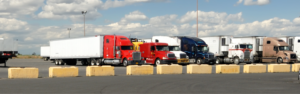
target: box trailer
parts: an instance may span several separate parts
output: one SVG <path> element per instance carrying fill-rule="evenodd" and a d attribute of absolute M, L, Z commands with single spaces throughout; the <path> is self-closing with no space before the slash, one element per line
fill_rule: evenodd
<path fill-rule="evenodd" d="M 50 41 L 50 59 L 54 59 L 56 65 L 64 65 L 65 63 L 69 65 L 76 65 L 76 60 L 80 60 L 83 65 L 94 65 L 111 64 L 116 65 L 121 64 L 125 66 L 129 64 L 142 64 L 143 62 L 141 57 L 141 53 L 133 50 L 132 44 L 128 38 L 124 36 L 116 35 L 97 35 L 95 36 L 90 37 L 74 38 L 68 39 L 54 40 Z"/>
<path fill-rule="evenodd" d="M 5 64 L 3 65 L 6 66 L 6 63 L 9 58 L 16 57 L 16 55 L 18 52 L 18 41 L 13 39 L 10 39 L 0 38 L 0 63 L 1 63 Z"/>
<path fill-rule="evenodd" d="M 44 46 L 40 47 L 40 55 L 43 59 L 44 61 L 48 61 L 50 58 L 50 46 Z"/>

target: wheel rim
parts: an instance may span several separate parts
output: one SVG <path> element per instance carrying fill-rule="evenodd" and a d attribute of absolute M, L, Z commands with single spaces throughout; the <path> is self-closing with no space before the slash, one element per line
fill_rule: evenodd
<path fill-rule="evenodd" d="M 59 64 L 62 65 L 62 61 L 60 60 L 59 59 Z"/>
<path fill-rule="evenodd" d="M 123 65 L 126 66 L 127 66 L 127 60 L 124 60 Z"/>
<path fill-rule="evenodd" d="M 199 58 L 197 61 L 197 64 L 201 64 L 201 60 Z"/>
<path fill-rule="evenodd" d="M 158 60 L 156 60 L 156 65 L 159 65 L 160 63 L 160 61 Z"/>
<path fill-rule="evenodd" d="M 238 58 L 235 58 L 234 63 L 237 64 L 239 63 Z"/>
<path fill-rule="evenodd" d="M 282 63 L 282 59 L 280 57 L 278 60 L 278 63 Z"/>
<path fill-rule="evenodd" d="M 219 59 L 217 59 L 216 62 L 216 64 L 219 64 Z"/>
<path fill-rule="evenodd" d="M 59 64 L 57 60 L 55 60 L 55 64 L 58 65 Z"/>

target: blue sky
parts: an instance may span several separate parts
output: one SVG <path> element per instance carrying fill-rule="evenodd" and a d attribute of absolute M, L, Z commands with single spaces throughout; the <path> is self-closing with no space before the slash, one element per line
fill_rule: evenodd
<path fill-rule="evenodd" d="M 177 35 L 196 36 L 196 10 L 197 0 L 2 0 L 0 3 L 0 37 L 18 39 L 19 41 L 19 52 L 23 54 L 30 54 L 34 52 L 39 53 L 40 46 L 44 46 L 48 45 L 49 40 L 68 38 L 68 33 L 67 28 L 72 28 L 70 35 L 72 38 L 77 37 L 83 37 L 83 16 L 81 13 L 82 10 L 87 10 L 86 19 L 86 35 L 90 36 L 97 34 L 116 34 L 128 36 L 129 35 L 136 36 L 139 38 L 150 38 L 155 35 L 175 36 Z M 299 0 L 198 0 L 199 8 L 199 25 L 198 36 L 210 36 L 226 34 L 226 35 L 241 36 L 261 35 L 268 36 L 278 36 L 293 35 L 300 36 L 299 29 L 300 31 L 300 11 Z"/>

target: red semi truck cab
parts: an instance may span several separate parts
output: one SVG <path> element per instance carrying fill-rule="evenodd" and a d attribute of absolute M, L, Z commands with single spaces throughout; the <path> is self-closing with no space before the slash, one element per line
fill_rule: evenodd
<path fill-rule="evenodd" d="M 145 58 L 145 63 L 148 64 L 156 64 L 154 65 L 164 64 L 177 63 L 177 60 L 175 54 L 169 51 L 168 46 L 168 44 L 166 43 L 159 43 L 149 42 L 151 43 L 146 43 L 140 44 L 140 51 L 142 55 L 141 56 Z"/>
<path fill-rule="evenodd" d="M 103 45 L 104 45 L 103 52 L 103 60 L 104 64 L 123 64 L 124 66 L 129 65 L 134 65 L 139 64 L 139 65 L 144 63 L 141 57 L 141 53 L 133 50 L 133 45 L 129 39 L 127 37 L 118 35 L 106 35 L 104 36 Z"/>

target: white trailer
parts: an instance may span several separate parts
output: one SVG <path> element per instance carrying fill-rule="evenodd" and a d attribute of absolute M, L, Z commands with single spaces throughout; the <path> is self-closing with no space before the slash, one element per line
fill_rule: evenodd
<path fill-rule="evenodd" d="M 153 36 L 152 39 L 153 42 L 167 43 L 169 47 L 170 52 L 174 53 L 178 61 L 178 63 L 189 63 L 189 59 L 185 52 L 181 51 L 180 46 L 181 41 L 180 40 L 178 37 L 164 36 Z"/>
<path fill-rule="evenodd" d="M 296 53 L 298 62 L 300 61 L 300 37 L 296 36 L 285 36 L 283 37 L 278 37 L 278 38 L 283 40 L 284 41 L 289 44 L 291 50 L 294 50 L 292 51 Z"/>
<path fill-rule="evenodd" d="M 43 61 L 48 61 L 50 58 L 50 46 L 41 46 L 40 49 L 40 56 L 45 60 Z"/>
<path fill-rule="evenodd" d="M 4 63 L 4 66 L 6 66 L 6 62 L 8 59 L 16 56 L 15 54 L 19 53 L 18 52 L 18 41 L 13 39 L 10 39 L 0 38 L 0 63 Z"/>

